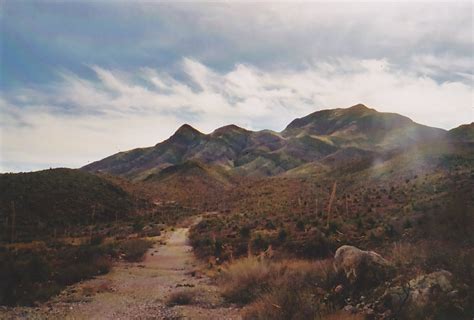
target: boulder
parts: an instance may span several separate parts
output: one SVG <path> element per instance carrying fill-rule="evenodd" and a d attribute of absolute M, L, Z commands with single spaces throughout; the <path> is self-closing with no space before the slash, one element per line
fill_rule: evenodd
<path fill-rule="evenodd" d="M 439 312 L 446 312 L 447 308 L 453 306 L 456 295 L 452 292 L 457 292 L 454 287 L 453 282 L 453 277 L 451 273 L 444 270 L 422 275 L 411 280 L 404 286 L 399 286 L 387 289 L 383 297 L 384 305 L 400 316 L 410 319 L 414 319 L 419 316 L 425 316 Z M 456 311 L 450 311 L 451 313 Z"/>
<path fill-rule="evenodd" d="M 334 264 L 336 271 L 343 272 L 350 283 L 354 284 L 358 283 L 359 285 L 368 286 L 379 283 L 385 279 L 392 270 L 391 264 L 380 255 L 372 251 L 365 251 L 352 246 L 345 245 L 338 248 L 336 251 L 334 259 Z"/>

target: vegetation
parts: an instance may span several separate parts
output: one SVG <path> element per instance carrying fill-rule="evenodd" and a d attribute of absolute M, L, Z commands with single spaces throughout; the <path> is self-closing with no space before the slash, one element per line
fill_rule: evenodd
<path fill-rule="evenodd" d="M 171 294 L 168 298 L 166 303 L 168 306 L 183 305 L 188 305 L 193 303 L 194 301 L 194 297 L 195 293 L 193 291 L 189 290 L 184 290 L 176 292 L 175 292 Z"/>
<path fill-rule="evenodd" d="M 210 262 L 209 268 L 221 271 L 217 278 L 225 301 L 243 306 L 246 319 L 360 319 L 360 315 L 340 312 L 345 307 L 360 309 L 365 306 L 379 316 L 388 310 L 384 294 L 395 287 L 405 288 L 418 276 L 447 269 L 453 277 L 455 303 L 440 303 L 422 311 L 420 318 L 442 319 L 448 313 L 462 320 L 473 314 L 474 201 L 472 190 L 474 183 L 474 154 L 471 139 L 472 124 L 449 132 L 419 125 L 402 116 L 382 113 L 360 105 L 347 109 L 325 110 L 294 121 L 281 133 L 268 131 L 252 132 L 233 126 L 222 127 L 207 136 L 185 124 L 169 139 L 153 147 L 123 152 L 87 166 L 83 169 L 101 174 L 95 175 L 76 170 L 61 169 L 14 175 L 0 175 L 0 227 L 3 243 L 43 239 L 49 245 L 33 250 L 7 248 L 0 252 L 2 281 L 0 303 L 9 305 L 22 304 L 31 305 L 45 300 L 66 285 L 109 271 L 112 259 L 122 257 L 128 261 L 139 261 L 151 243 L 139 238 L 160 235 L 165 225 L 174 225 L 181 219 L 203 212 L 201 221 L 190 229 L 190 241 L 197 256 Z M 382 281 L 352 281 L 342 272 L 333 268 L 334 252 L 344 243 L 380 253 L 394 270 Z M 168 305 L 193 304 L 196 292 L 182 291 L 168 297 Z M 403 305 L 390 317 L 411 319 Z M 71 239 L 80 240 L 77 246 L 67 244 Z"/>
<path fill-rule="evenodd" d="M 77 226 L 105 222 L 112 222 L 124 218 L 133 213 L 134 209 L 142 207 L 143 203 L 135 202 L 133 198 L 122 189 L 114 184 L 95 175 L 77 170 L 67 169 L 52 169 L 30 173 L 0 174 L 0 225 L 2 229 L 0 241 L 27 241 L 40 238 L 41 236 L 67 234 Z"/>
<path fill-rule="evenodd" d="M 124 257 L 125 260 L 133 262 L 140 261 L 147 250 L 152 246 L 152 242 L 142 239 L 134 239 L 130 240 L 127 240 L 120 243 L 119 248 Z"/>
<path fill-rule="evenodd" d="M 114 250 L 111 246 L 97 245 L 90 245 L 74 246 L 57 244 L 52 247 L 43 247 L 31 249 L 10 249 L 4 248 L 0 255 L 1 264 L 0 269 L 0 305 L 33 305 L 46 300 L 58 293 L 66 286 L 85 279 L 109 272 L 112 266 L 112 257 L 116 255 Z"/>

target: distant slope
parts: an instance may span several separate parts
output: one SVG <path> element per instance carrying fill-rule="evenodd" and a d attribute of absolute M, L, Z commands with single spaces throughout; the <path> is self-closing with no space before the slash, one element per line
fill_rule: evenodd
<path fill-rule="evenodd" d="M 303 172 L 293 169 L 312 163 L 333 166 L 352 161 L 353 156 L 359 159 L 363 157 L 373 157 L 373 153 L 385 152 L 409 147 L 415 144 L 444 138 L 447 134 L 445 130 L 420 125 L 401 115 L 389 113 L 382 113 L 360 104 L 349 108 L 319 111 L 293 121 L 280 133 L 267 130 L 255 132 L 231 125 L 220 128 L 209 134 L 204 134 L 188 125 L 183 125 L 168 139 L 152 147 L 122 152 L 82 167 L 85 171 L 109 173 L 138 181 L 143 181 L 169 167 L 179 165 L 189 161 L 196 161 L 207 166 L 209 170 L 225 170 L 230 174 L 241 176 L 256 177 L 274 176 L 288 172 Z"/>
<path fill-rule="evenodd" d="M 367 107 L 361 104 L 345 109 L 322 110 L 292 121 L 282 133 L 283 136 L 321 136 L 338 146 L 349 146 L 369 149 L 380 148 L 387 149 L 406 146 L 417 142 L 436 139 L 445 135 L 445 130 L 424 126 L 416 123 L 406 117 L 392 113 L 383 113 Z"/>
<path fill-rule="evenodd" d="M 121 218 L 132 212 L 135 204 L 131 196 L 119 187 L 104 179 L 92 174 L 78 170 L 60 168 L 28 173 L 0 174 L 0 217 L 1 225 L 5 232 L 1 232 L 4 237 L 9 234 L 14 213 L 17 239 L 24 239 L 41 234 L 52 234 L 54 228 L 62 229 L 91 223 L 113 221 L 117 218 Z"/>
<path fill-rule="evenodd" d="M 471 123 L 462 125 L 449 131 L 449 135 L 453 138 L 461 141 L 468 142 L 474 142 L 474 122 Z"/>
<path fill-rule="evenodd" d="M 177 201 L 185 205 L 194 206 L 201 203 L 207 207 L 215 206 L 217 201 L 218 195 L 230 189 L 234 181 L 223 169 L 208 166 L 196 161 L 187 161 L 181 164 L 168 167 L 158 173 L 149 175 L 141 184 L 153 192 L 155 199 L 159 200 L 164 199 Z M 212 201 L 210 196 L 212 194 Z"/>

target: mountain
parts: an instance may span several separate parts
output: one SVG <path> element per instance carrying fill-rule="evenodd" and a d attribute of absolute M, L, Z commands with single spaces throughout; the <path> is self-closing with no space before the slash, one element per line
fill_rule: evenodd
<path fill-rule="evenodd" d="M 293 120 L 281 133 L 269 130 L 251 131 L 232 125 L 219 128 L 209 134 L 202 133 L 187 124 L 183 125 L 168 139 L 152 147 L 136 149 L 116 154 L 83 167 L 84 171 L 108 173 L 125 177 L 137 181 L 149 180 L 167 168 L 172 167 L 176 170 L 187 168 L 178 165 L 190 161 L 217 168 L 239 176 L 256 177 L 279 175 L 312 163 L 316 166 L 330 167 L 351 159 L 356 154 L 358 158 L 371 157 L 397 149 L 406 148 L 421 142 L 425 143 L 443 138 L 447 135 L 446 131 L 418 124 L 406 117 L 396 114 L 378 112 L 363 105 L 359 104 L 349 108 L 317 111 L 305 117 Z"/>
<path fill-rule="evenodd" d="M 337 146 L 341 147 L 345 147 L 349 146 L 373 150 L 376 149 L 392 149 L 398 147 L 404 147 L 420 141 L 433 140 L 445 135 L 445 131 L 440 129 L 433 128 L 418 124 L 406 117 L 392 113 L 382 113 L 361 104 L 359 104 L 346 109 L 336 109 L 319 111 L 302 118 L 294 119 L 281 134 L 286 137 L 291 136 L 314 136 L 323 137 L 328 141 Z"/>

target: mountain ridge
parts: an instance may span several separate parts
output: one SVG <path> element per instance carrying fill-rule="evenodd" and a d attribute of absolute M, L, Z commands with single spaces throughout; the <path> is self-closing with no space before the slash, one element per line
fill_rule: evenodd
<path fill-rule="evenodd" d="M 408 147 L 418 143 L 443 139 L 449 135 L 448 131 L 419 124 L 404 116 L 394 113 L 379 112 L 362 104 L 358 104 L 351 107 L 321 110 L 291 121 L 285 129 L 280 132 L 269 130 L 252 131 L 232 124 L 221 127 L 208 134 L 203 133 L 188 124 L 184 124 L 170 137 L 152 147 L 135 149 L 115 154 L 84 166 L 82 170 L 93 172 L 102 172 L 118 175 L 134 180 L 144 180 L 150 175 L 156 174 L 168 167 L 178 165 L 187 161 L 196 161 L 206 165 L 219 167 L 241 176 L 274 176 L 312 162 L 316 162 L 346 148 L 353 150 L 362 150 L 356 154 L 371 153 L 384 153 L 391 150 Z M 339 152 L 340 155 L 355 153 L 353 152 Z"/>

